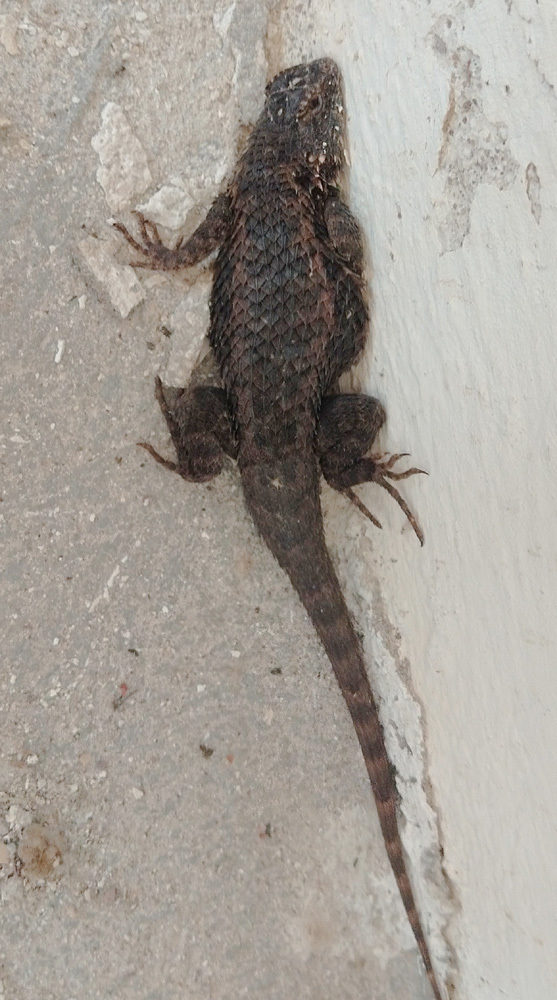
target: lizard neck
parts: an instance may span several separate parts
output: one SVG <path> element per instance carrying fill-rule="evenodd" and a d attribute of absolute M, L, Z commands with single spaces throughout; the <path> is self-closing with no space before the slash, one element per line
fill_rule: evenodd
<path fill-rule="evenodd" d="M 234 183 L 239 192 L 248 185 L 253 189 L 258 183 L 258 179 L 267 189 L 270 183 L 324 193 L 332 188 L 336 189 L 340 172 L 338 167 L 327 166 L 308 156 L 293 140 L 292 135 L 267 123 L 257 126 L 239 163 Z"/>

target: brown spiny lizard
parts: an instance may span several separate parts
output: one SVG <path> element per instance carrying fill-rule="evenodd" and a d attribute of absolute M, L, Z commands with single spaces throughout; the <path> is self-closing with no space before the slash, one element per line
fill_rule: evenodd
<path fill-rule="evenodd" d="M 195 385 L 171 392 L 157 378 L 156 393 L 177 453 L 176 463 L 162 458 L 149 444 L 142 445 L 161 463 L 190 481 L 205 482 L 221 472 L 226 455 L 238 462 L 246 505 L 261 535 L 294 586 L 326 650 L 353 721 L 372 786 L 389 860 L 436 999 L 442 1000 L 407 871 L 397 820 L 397 794 L 376 706 L 364 664 L 362 649 L 326 548 L 320 502 L 320 476 L 370 516 L 352 488 L 364 482 L 377 482 L 396 498 L 422 542 L 421 530 L 391 480 L 403 479 L 421 470 L 393 471 L 399 456 L 369 455 L 386 415 L 380 401 L 362 394 L 339 394 L 338 378 L 356 362 L 365 343 L 368 321 L 363 270 L 363 246 L 358 224 L 343 201 L 338 185 L 345 158 L 342 80 L 334 61 L 325 58 L 282 71 L 267 87 L 264 108 L 225 192 L 218 196 L 197 231 L 170 249 L 162 243 L 155 225 L 138 214 L 141 243 L 120 223 L 115 224 L 139 256 L 136 266 L 173 271 L 196 264 L 218 248 L 210 304 L 209 338 L 221 378 L 220 386 Z"/>

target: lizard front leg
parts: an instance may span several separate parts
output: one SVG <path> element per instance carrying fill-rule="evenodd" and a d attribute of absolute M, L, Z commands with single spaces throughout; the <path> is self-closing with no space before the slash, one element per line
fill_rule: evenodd
<path fill-rule="evenodd" d="M 177 454 L 177 461 L 173 462 L 162 457 L 149 443 L 143 442 L 138 443 L 161 464 L 190 481 L 206 482 L 222 471 L 225 455 L 236 458 L 237 447 L 224 390 L 214 387 L 201 387 L 178 389 L 164 386 L 158 377 L 155 384 L 155 394 L 167 423 Z"/>
<path fill-rule="evenodd" d="M 324 207 L 324 219 L 329 238 L 336 252 L 349 266 L 352 271 L 358 275 L 362 274 L 364 261 L 363 244 L 360 228 L 355 218 L 348 207 L 335 192 L 326 201 Z"/>
<path fill-rule="evenodd" d="M 390 493 L 404 512 L 422 545 L 424 538 L 423 533 L 410 509 L 390 480 L 401 480 L 424 471 L 416 468 L 411 468 L 402 472 L 395 472 L 393 467 L 405 454 L 395 454 L 388 457 L 382 454 L 367 456 L 386 417 L 384 406 L 376 399 L 358 393 L 324 397 L 318 426 L 317 447 L 323 474 L 328 483 L 335 489 L 346 494 L 351 501 L 377 526 L 382 527 L 353 491 L 352 487 L 365 482 L 376 482 Z"/>
<path fill-rule="evenodd" d="M 221 194 L 216 198 L 205 219 L 190 237 L 180 239 L 174 248 L 167 248 L 160 238 L 157 227 L 154 223 L 146 220 L 141 213 L 134 213 L 138 219 L 143 243 L 135 239 L 123 223 L 118 222 L 112 223 L 137 253 L 142 255 L 142 259 L 132 262 L 133 267 L 146 268 L 171 271 L 195 265 L 205 258 L 224 241 L 230 224 L 230 197 L 226 194 Z"/>

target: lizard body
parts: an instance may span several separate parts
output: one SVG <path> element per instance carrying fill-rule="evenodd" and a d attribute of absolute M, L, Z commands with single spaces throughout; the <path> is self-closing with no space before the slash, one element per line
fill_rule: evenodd
<path fill-rule="evenodd" d="M 218 247 L 211 298 L 209 338 L 221 377 L 222 386 L 198 386 L 170 391 L 157 379 L 156 393 L 178 454 L 176 463 L 161 458 L 150 445 L 144 445 L 157 460 L 191 481 L 207 481 L 220 471 L 227 455 L 237 460 L 247 507 L 262 537 L 291 580 L 327 652 L 354 725 L 373 790 L 386 849 L 436 1000 L 442 999 L 407 873 L 397 822 L 395 784 L 361 648 L 326 547 L 319 494 L 321 476 L 363 508 L 351 487 L 371 480 L 387 488 L 403 508 L 422 542 L 418 525 L 389 479 L 401 479 L 420 470 L 392 471 L 397 458 L 367 457 L 386 414 L 380 402 L 359 394 L 337 394 L 338 378 L 355 362 L 364 345 L 368 321 L 363 272 L 363 247 L 358 225 L 341 198 L 337 185 L 344 158 L 344 121 L 340 71 L 330 58 L 285 70 L 268 85 L 265 106 L 227 190 L 217 198 L 198 230 L 171 250 L 162 244 L 155 226 L 139 215 L 142 242 L 137 241 L 120 222 L 115 224 L 141 257 L 137 265 L 173 271 L 197 263 Z"/>

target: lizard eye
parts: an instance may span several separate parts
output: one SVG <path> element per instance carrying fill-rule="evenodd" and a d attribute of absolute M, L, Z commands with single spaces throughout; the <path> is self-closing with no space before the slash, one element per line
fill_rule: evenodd
<path fill-rule="evenodd" d="M 304 118 L 320 110 L 321 110 L 323 102 L 321 95 L 317 94 L 310 98 L 301 110 L 300 117 Z"/>

